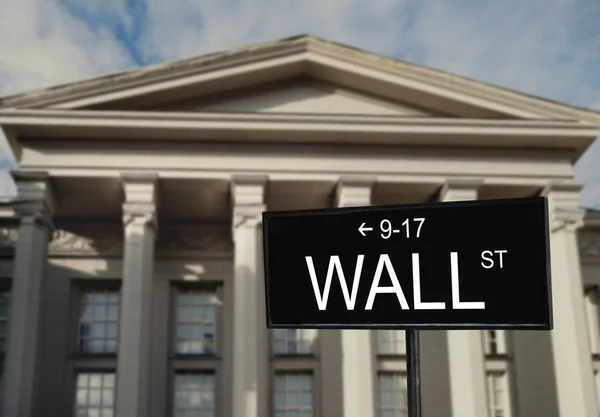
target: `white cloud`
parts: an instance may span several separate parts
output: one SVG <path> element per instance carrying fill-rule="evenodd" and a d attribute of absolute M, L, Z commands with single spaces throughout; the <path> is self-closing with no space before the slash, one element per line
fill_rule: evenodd
<path fill-rule="evenodd" d="M 600 108 L 600 29 L 595 23 L 600 17 L 600 3 L 590 0 L 546 0 L 462 1 L 430 0 L 426 2 L 383 0 L 368 2 L 361 0 L 322 0 L 318 2 L 290 0 L 148 0 L 103 0 L 18 0 L 0 0 L 0 95 L 68 82 L 132 67 L 135 61 L 130 54 L 132 49 L 143 59 L 155 61 L 173 60 L 256 42 L 266 41 L 301 33 L 307 33 L 478 79 L 483 81 L 582 106 Z M 600 146 L 595 145 L 577 167 L 578 177 L 589 182 L 594 178 L 593 168 L 600 163 Z M 600 201 L 600 190 L 589 188 L 593 192 L 585 201 Z M 119 34 L 114 30 L 118 23 L 124 30 Z M 89 15 L 94 17 L 95 25 L 90 25 Z M 126 45 L 121 41 L 129 36 Z"/>
<path fill-rule="evenodd" d="M 132 65 L 124 48 L 106 28 L 100 28 L 96 31 L 92 31 L 81 21 L 73 17 L 54 1 L 40 0 L 20 0 L 16 2 L 8 0 L 0 0 L 0 73 L 0 94 L 6 94 L 69 82 L 80 79 L 122 69 Z"/>
<path fill-rule="evenodd" d="M 141 49 L 148 55 L 175 59 L 232 47 L 251 42 L 265 41 L 306 32 L 381 53 L 401 56 L 415 62 L 534 94 L 575 104 L 600 107 L 600 82 L 595 75 L 600 65 L 600 28 L 579 41 L 573 40 L 573 30 L 589 15 L 593 15 L 593 3 L 586 9 L 580 1 L 576 4 L 563 1 L 531 1 L 526 4 L 512 0 L 497 2 L 455 2 L 431 0 L 424 2 L 382 0 L 367 3 L 359 0 L 322 0 L 317 8 L 312 2 L 249 0 L 230 1 L 214 0 L 187 1 L 174 3 L 163 0 L 148 0 L 150 26 Z"/>

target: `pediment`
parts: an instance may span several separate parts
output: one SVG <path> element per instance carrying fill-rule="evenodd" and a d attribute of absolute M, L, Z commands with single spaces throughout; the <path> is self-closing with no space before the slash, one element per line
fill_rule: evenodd
<path fill-rule="evenodd" d="M 229 112 L 332 113 L 374 115 L 436 115 L 448 118 L 518 120 L 563 120 L 599 123 L 600 117 L 598 113 L 561 104 L 472 80 L 433 69 L 393 59 L 309 36 L 304 35 L 211 54 L 186 60 L 163 64 L 0 99 L 0 109 L 140 111 L 156 109 L 207 112 Z M 293 85 L 298 78 L 318 80 L 322 85 Z M 278 82 L 288 85 L 275 87 Z"/>
<path fill-rule="evenodd" d="M 435 116 L 432 112 L 417 108 L 408 104 L 383 99 L 332 84 L 309 79 L 297 79 L 276 83 L 270 83 L 227 93 L 179 101 L 147 109 L 153 111 L 194 112 L 211 113 L 274 113 L 305 114 L 330 114 L 353 115 L 390 116 Z"/>

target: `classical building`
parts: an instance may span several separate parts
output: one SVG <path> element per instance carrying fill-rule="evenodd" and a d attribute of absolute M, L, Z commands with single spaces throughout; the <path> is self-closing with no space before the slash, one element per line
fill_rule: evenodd
<path fill-rule="evenodd" d="M 261 211 L 270 210 L 500 198 L 545 195 L 550 202 L 554 321 L 554 331 L 431 331 L 422 333 L 423 417 L 595 417 L 599 415 L 597 373 L 600 368 L 600 331 L 596 301 L 600 279 L 600 214 L 579 208 L 580 184 L 574 181 L 573 164 L 599 134 L 600 114 L 532 97 L 310 37 L 301 36 L 9 97 L 0 100 L 0 124 L 20 167 L 14 175 L 19 197 L 3 206 L 0 235 L 0 346 L 3 352 L 2 417 L 385 417 L 406 416 L 405 361 L 402 331 L 267 331 L 265 319 L 261 269 Z"/>

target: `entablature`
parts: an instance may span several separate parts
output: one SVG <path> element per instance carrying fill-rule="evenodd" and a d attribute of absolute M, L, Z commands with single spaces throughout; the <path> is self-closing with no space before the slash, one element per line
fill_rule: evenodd
<path fill-rule="evenodd" d="M 467 147 L 505 149 L 561 149 L 570 153 L 571 160 L 575 161 L 597 137 L 598 127 L 594 124 L 575 121 L 543 120 L 505 120 L 409 117 L 356 116 L 308 114 L 230 113 L 179 113 L 175 112 L 60 110 L 12 110 L 0 112 L 0 125 L 14 137 L 10 143 L 17 158 L 29 137 L 52 142 L 60 139 L 128 141 L 180 141 L 261 144 L 270 143 L 283 144 L 344 145 L 433 146 L 450 148 Z"/>

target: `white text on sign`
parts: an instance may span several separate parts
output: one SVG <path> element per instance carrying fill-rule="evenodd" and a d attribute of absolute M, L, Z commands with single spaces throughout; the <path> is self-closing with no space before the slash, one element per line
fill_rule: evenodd
<path fill-rule="evenodd" d="M 354 276 L 351 289 L 349 289 L 344 275 L 339 256 L 330 256 L 323 292 L 320 288 L 312 257 L 307 255 L 305 258 L 315 297 L 319 310 L 326 310 L 334 272 L 338 275 L 347 310 L 355 310 L 360 279 L 361 279 L 364 260 L 365 255 L 358 255 L 355 267 Z M 410 308 L 391 261 L 389 255 L 381 254 L 378 261 L 364 310 L 372 310 L 375 301 L 375 297 L 379 294 L 395 294 L 402 309 L 409 310 Z M 476 310 L 485 309 L 485 302 L 469 302 L 461 301 L 460 295 L 458 259 L 458 252 L 450 252 L 450 258 L 452 301 L 452 310 Z M 419 253 L 412 253 L 413 302 L 415 310 L 446 310 L 446 302 L 422 301 Z M 496 253 L 500 255 L 500 268 L 503 268 L 502 256 L 507 250 L 498 250 L 494 251 L 483 251 L 482 257 L 487 263 L 481 262 L 482 266 L 487 269 L 491 268 L 494 264 L 490 254 Z M 383 271 L 386 270 L 391 280 L 392 286 L 379 286 Z"/>
<path fill-rule="evenodd" d="M 417 238 L 420 237 L 421 229 L 426 218 L 415 218 L 411 219 L 407 218 L 401 224 L 398 228 L 394 228 L 391 221 L 387 219 L 383 219 L 380 223 L 381 237 L 384 239 L 389 239 L 394 234 L 401 234 L 408 238 L 412 236 Z M 363 222 L 358 229 L 359 233 L 364 237 L 366 237 L 368 232 L 374 231 L 372 227 Z"/>
<path fill-rule="evenodd" d="M 500 268 L 503 268 L 503 254 L 507 252 L 507 250 L 496 250 L 492 251 L 490 250 L 486 250 L 482 252 L 482 258 L 485 262 L 481 262 L 482 267 L 489 269 L 493 268 L 495 264 L 495 258 L 494 254 L 498 255 L 499 265 Z"/>

